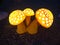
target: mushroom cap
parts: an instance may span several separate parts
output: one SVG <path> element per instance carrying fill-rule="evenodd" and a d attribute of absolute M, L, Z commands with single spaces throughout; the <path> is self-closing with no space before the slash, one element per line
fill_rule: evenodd
<path fill-rule="evenodd" d="M 12 12 L 9 16 L 9 23 L 12 25 L 17 25 L 23 22 L 24 21 L 26 16 L 24 15 L 23 11 L 19 10 L 16 10 L 12 11 Z"/>
<path fill-rule="evenodd" d="M 51 11 L 47 9 L 43 8 L 40 9 L 36 11 L 36 16 L 35 16 L 40 25 L 46 28 L 52 27 L 51 26 L 53 22 L 53 15 Z"/>
<path fill-rule="evenodd" d="M 23 9 L 25 10 L 23 11 L 26 16 L 34 16 L 34 11 L 30 8 L 25 8 L 27 9 Z"/>

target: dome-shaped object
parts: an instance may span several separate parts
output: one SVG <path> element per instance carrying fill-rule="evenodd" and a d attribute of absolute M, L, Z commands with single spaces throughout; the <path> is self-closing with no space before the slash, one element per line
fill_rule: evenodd
<path fill-rule="evenodd" d="M 12 25 L 17 25 L 24 21 L 25 17 L 26 17 L 22 11 L 20 10 L 16 10 L 12 12 L 9 16 L 9 23 Z"/>
<path fill-rule="evenodd" d="M 34 15 L 34 11 L 30 8 L 25 8 L 27 9 L 23 9 L 25 10 L 23 11 L 26 16 L 33 16 Z"/>
<path fill-rule="evenodd" d="M 37 20 L 43 27 L 48 28 L 52 25 L 53 21 L 53 15 L 51 11 L 47 9 L 43 8 L 40 9 L 36 11 L 36 16 L 35 16 Z"/>

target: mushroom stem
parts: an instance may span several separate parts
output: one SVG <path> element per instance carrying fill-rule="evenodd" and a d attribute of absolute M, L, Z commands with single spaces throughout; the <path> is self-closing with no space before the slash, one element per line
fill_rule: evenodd
<path fill-rule="evenodd" d="M 29 25 L 31 21 L 31 17 L 29 16 L 27 16 L 26 19 L 26 25 L 28 26 Z"/>
<path fill-rule="evenodd" d="M 16 32 L 19 34 L 24 34 L 26 32 L 26 28 L 23 22 L 21 23 L 18 25 L 17 24 L 17 28 Z"/>

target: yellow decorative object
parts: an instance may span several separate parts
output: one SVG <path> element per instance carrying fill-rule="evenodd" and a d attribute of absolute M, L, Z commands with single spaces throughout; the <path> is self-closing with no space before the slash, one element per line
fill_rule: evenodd
<path fill-rule="evenodd" d="M 19 10 L 16 10 L 12 12 L 9 16 L 9 23 L 12 25 L 17 25 L 23 22 L 24 21 L 26 16 L 24 15 L 23 11 Z"/>
<path fill-rule="evenodd" d="M 33 16 L 34 15 L 34 11 L 30 8 L 27 8 L 23 11 L 26 16 Z"/>
<path fill-rule="evenodd" d="M 43 27 L 48 28 L 52 25 L 53 21 L 53 15 L 51 11 L 47 9 L 43 8 L 40 9 L 36 11 L 36 16 L 35 16 L 37 20 Z"/>
<path fill-rule="evenodd" d="M 27 30 L 28 33 L 32 35 L 37 33 L 38 31 L 38 24 L 36 20 L 32 20 L 34 21 L 28 26 L 26 30 Z"/>

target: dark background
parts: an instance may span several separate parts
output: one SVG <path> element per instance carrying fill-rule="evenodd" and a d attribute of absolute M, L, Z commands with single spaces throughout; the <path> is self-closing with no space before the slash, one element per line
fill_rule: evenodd
<path fill-rule="evenodd" d="M 4 12 L 4 11 L 8 13 L 8 16 L 5 18 L 1 20 L 0 21 L 0 45 L 60 45 L 60 16 L 59 18 L 60 10 L 60 1 L 58 0 L 0 0 L 0 12 Z M 10 25 L 8 21 L 8 17 L 11 12 L 16 9 L 20 9 L 23 10 L 28 7 L 31 8 L 35 11 L 39 9 L 40 8 L 46 8 L 52 11 L 54 17 L 54 21 L 52 26 L 49 28 L 48 29 L 44 28 L 40 25 L 39 26 L 38 33 L 34 35 L 31 35 L 27 33 L 20 35 L 16 33 L 16 26 L 14 26 Z M 34 18 L 33 16 L 32 18 Z"/>

